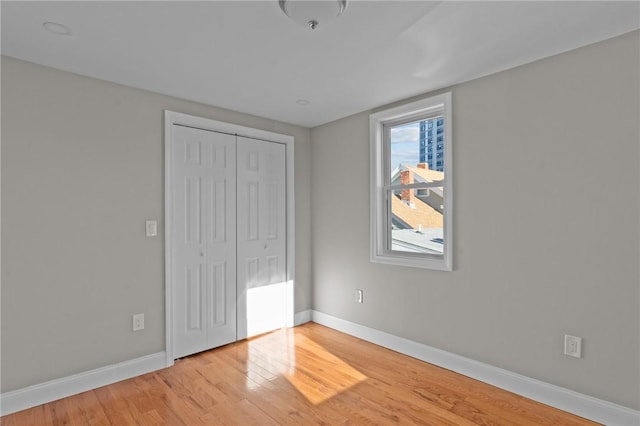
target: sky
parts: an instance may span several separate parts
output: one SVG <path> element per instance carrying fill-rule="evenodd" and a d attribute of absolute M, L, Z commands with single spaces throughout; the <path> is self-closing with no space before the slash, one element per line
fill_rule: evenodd
<path fill-rule="evenodd" d="M 415 122 L 404 125 L 391 128 L 391 171 L 393 171 L 400 163 L 415 166 L 419 161 L 419 122 Z"/>

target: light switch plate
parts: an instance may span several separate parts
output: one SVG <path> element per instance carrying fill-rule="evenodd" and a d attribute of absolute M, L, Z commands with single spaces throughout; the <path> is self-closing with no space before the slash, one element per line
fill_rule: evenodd
<path fill-rule="evenodd" d="M 155 220 L 147 220 L 146 223 L 146 236 L 148 237 L 152 237 L 157 236 L 157 221 Z"/>

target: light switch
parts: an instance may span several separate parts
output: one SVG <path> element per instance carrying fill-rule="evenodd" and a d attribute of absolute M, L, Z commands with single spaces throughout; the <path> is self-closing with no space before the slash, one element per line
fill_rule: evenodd
<path fill-rule="evenodd" d="M 152 237 L 157 236 L 157 221 L 153 220 L 147 220 L 146 223 L 146 236 L 148 237 Z"/>

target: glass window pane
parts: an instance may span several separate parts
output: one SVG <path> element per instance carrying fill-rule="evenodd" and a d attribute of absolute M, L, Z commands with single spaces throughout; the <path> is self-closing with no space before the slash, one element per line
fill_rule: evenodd
<path fill-rule="evenodd" d="M 412 122 L 390 127 L 389 153 L 390 151 L 388 169 L 390 173 L 391 184 L 399 184 L 399 171 L 410 167 L 443 172 L 445 167 L 443 159 L 444 153 L 444 117 L 436 117 L 431 119 Z M 430 130 L 431 128 L 436 128 L 436 133 Z M 434 151 L 440 156 L 433 156 Z"/>
<path fill-rule="evenodd" d="M 404 165 L 409 165 L 416 166 L 420 161 L 420 154 L 423 148 L 420 144 L 420 122 L 415 122 L 392 127 L 390 128 L 390 162 L 391 184 L 398 183 L 393 181 L 398 179 L 397 172 L 398 168 Z"/>
<path fill-rule="evenodd" d="M 389 249 L 403 252 L 426 253 L 438 255 L 442 255 L 444 250 L 443 214 L 444 196 L 443 186 L 433 188 L 395 190 L 390 194 L 391 228 L 391 239 Z"/>

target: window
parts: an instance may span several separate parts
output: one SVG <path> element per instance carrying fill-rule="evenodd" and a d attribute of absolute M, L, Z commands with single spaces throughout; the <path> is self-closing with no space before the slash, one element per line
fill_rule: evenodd
<path fill-rule="evenodd" d="M 452 155 L 451 151 L 452 131 L 451 94 L 447 93 L 375 113 L 370 116 L 371 162 L 371 261 L 374 262 L 452 271 L 452 226 L 451 222 L 452 194 Z M 441 127 L 442 131 L 436 141 L 429 139 L 425 140 L 425 134 L 419 130 L 423 128 Z M 438 162 L 424 163 L 425 157 L 432 161 L 434 149 L 443 150 L 438 153 Z"/>

